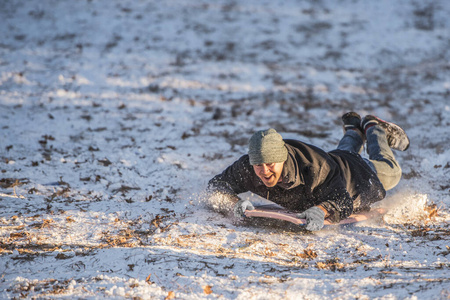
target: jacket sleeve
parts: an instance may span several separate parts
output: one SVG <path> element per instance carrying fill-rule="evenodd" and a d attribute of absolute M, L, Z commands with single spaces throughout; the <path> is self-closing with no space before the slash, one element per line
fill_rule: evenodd
<path fill-rule="evenodd" d="M 254 173 L 251 166 L 249 162 L 248 155 L 245 155 L 228 167 L 221 173 L 212 178 L 208 183 L 207 191 L 212 194 L 215 193 L 220 193 L 229 195 L 233 197 L 237 197 L 237 194 L 243 193 L 249 191 L 252 184 Z"/>
<path fill-rule="evenodd" d="M 336 223 L 350 216 L 353 211 L 353 200 L 347 191 L 343 188 L 328 195 L 328 196 L 324 202 L 320 203 L 331 215 L 328 219 L 333 222 Z"/>
<path fill-rule="evenodd" d="M 306 167 L 302 169 L 302 174 L 305 179 L 305 183 L 308 188 L 307 190 L 310 194 L 311 199 L 314 199 L 313 205 L 322 205 L 330 214 L 329 220 L 336 223 L 343 219 L 347 218 L 353 212 L 353 200 L 346 188 L 346 183 L 341 173 L 340 169 L 331 159 L 326 162 L 319 165 L 314 168 L 310 167 Z"/>

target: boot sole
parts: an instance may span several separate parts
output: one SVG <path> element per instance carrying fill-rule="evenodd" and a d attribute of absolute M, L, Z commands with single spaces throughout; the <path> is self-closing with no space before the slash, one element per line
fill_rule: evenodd
<path fill-rule="evenodd" d="M 393 149 L 401 151 L 405 151 L 409 148 L 410 142 L 410 141 L 406 133 L 401 127 L 396 124 L 389 122 L 388 122 L 377 117 L 373 116 L 379 123 L 380 126 L 385 130 L 389 146 Z"/>

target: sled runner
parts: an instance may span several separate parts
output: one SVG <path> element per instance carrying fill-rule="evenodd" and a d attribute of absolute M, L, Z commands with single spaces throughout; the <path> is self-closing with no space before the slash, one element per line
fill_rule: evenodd
<path fill-rule="evenodd" d="M 267 205 L 255 206 L 255 210 L 245 210 L 245 217 L 255 217 L 268 218 L 286 221 L 299 225 L 306 225 L 306 219 L 299 219 L 295 216 L 299 212 L 293 212 L 276 205 L 269 204 Z M 338 223 L 333 223 L 327 220 L 324 221 L 324 225 L 339 225 L 350 224 L 368 220 L 384 215 L 386 212 L 386 210 L 382 208 L 378 208 L 367 212 L 362 212 L 355 214 L 350 215 L 347 219 L 342 220 Z"/>

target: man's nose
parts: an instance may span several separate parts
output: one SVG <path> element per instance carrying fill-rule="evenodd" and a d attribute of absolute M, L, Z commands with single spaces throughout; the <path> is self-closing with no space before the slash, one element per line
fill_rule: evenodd
<path fill-rule="evenodd" d="M 268 173 L 270 171 L 269 167 L 265 164 L 262 165 L 263 173 Z"/>

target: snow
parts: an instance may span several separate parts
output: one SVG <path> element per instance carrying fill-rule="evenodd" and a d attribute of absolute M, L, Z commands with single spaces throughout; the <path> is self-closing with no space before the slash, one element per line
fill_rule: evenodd
<path fill-rule="evenodd" d="M 18 298 L 249 299 L 444 299 L 450 298 L 450 183 L 450 52 L 450 4 L 446 1 L 240 1 L 73 1 L 3 1 L 0 16 L 0 222 L 0 298 Z M 274 127 L 287 138 L 296 138 L 332 151 L 342 135 L 340 115 L 351 110 L 395 121 L 406 129 L 412 143 L 407 152 L 394 152 L 403 169 L 403 179 L 379 205 L 390 209 L 384 219 L 345 227 L 330 227 L 316 233 L 306 233 L 298 228 L 249 223 L 208 209 L 203 191 L 208 180 L 246 152 L 247 139 L 256 130 Z M 248 193 L 244 196 L 254 201 L 263 201 Z M 437 215 L 426 209 L 435 203 Z"/>

